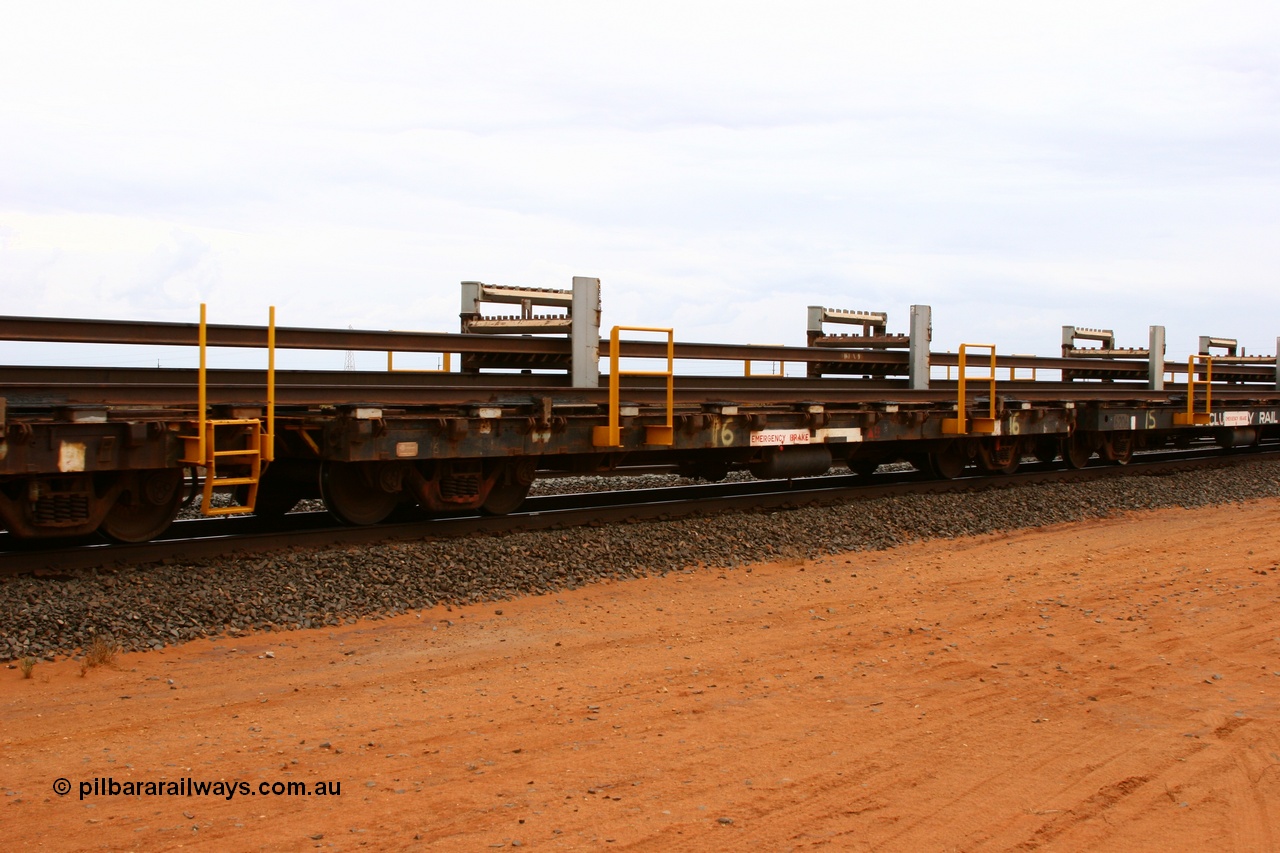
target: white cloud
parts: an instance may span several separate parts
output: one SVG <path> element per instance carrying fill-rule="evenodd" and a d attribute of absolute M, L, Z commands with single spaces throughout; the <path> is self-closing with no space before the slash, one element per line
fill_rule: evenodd
<path fill-rule="evenodd" d="M 1170 325 L 1170 353 L 1186 351 L 1199 333 L 1234 334 L 1270 352 L 1276 333 L 1278 95 L 1280 12 L 1270 4 L 934 3 L 478 3 L 460 4 L 10 4 L 0 36 L 0 284 L 7 312 L 190 320 L 202 299 L 220 322 L 258 322 L 274 302 L 284 324 L 453 329 L 459 281 L 467 278 L 565 287 L 573 273 L 601 276 L 607 322 L 676 326 L 680 338 L 800 343 L 808 303 L 886 309 L 900 330 L 911 302 L 933 302 L 939 343 L 995 339 L 1004 351 L 1053 353 L 1060 323 L 1113 326 L 1136 346 L 1152 321 Z"/>

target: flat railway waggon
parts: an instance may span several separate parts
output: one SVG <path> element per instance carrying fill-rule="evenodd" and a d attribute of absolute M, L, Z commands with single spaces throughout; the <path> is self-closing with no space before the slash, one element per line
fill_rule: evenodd
<path fill-rule="evenodd" d="M 667 329 L 617 326 L 602 340 L 599 280 L 577 277 L 568 291 L 463 283 L 459 334 L 275 327 L 222 325 L 190 324 L 0 317 L 0 340 L 189 346 L 199 353 L 198 369 L 0 366 L 0 524 L 17 540 L 95 535 L 132 543 L 160 536 L 197 489 L 204 515 L 282 515 L 303 498 L 321 498 L 330 512 L 349 525 L 377 524 L 396 511 L 508 513 L 518 508 L 536 477 L 567 473 L 606 475 L 654 465 L 713 481 L 741 468 L 760 478 L 785 479 L 821 474 L 838 465 L 864 474 L 901 459 L 939 478 L 955 478 L 972 469 L 1011 474 L 1026 457 L 1080 468 L 1096 460 L 1126 465 L 1136 451 L 1203 442 L 1243 449 L 1280 438 L 1277 357 L 1244 356 L 1230 339 L 1206 337 L 1186 360 L 1166 360 L 1163 327 L 1152 326 L 1147 348 L 1121 349 L 1107 330 L 1063 327 L 1062 353 L 1052 357 L 1010 356 L 987 344 L 964 344 L 954 353 L 930 352 L 931 311 L 913 305 L 907 333 L 889 334 L 884 313 L 810 307 L 804 347 L 682 343 Z M 275 369 L 276 352 L 289 349 L 385 352 L 385 371 Z M 267 364 L 254 370 L 209 367 L 208 352 L 225 347 L 261 348 Z M 441 370 L 396 369 L 395 357 L 410 353 L 440 354 Z M 764 362 L 804 370 L 758 372 Z"/>

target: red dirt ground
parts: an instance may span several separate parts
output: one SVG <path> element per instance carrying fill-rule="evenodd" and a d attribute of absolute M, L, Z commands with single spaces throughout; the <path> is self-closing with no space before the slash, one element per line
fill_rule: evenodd
<path fill-rule="evenodd" d="M 115 665 L 82 671 L 78 662 L 39 663 L 29 681 L 17 670 L 0 670 L 1 843 L 5 850 L 483 849 L 509 847 L 555 850 L 1263 850 L 1280 848 L 1280 618 L 1277 614 L 1280 500 L 1208 510 L 1171 510 L 965 540 L 929 542 L 880 553 L 673 575 L 314 631 L 261 634 L 116 657 Z M 96 778 L 123 783 L 196 781 L 341 783 L 337 796 L 79 795 Z M 59 776 L 72 783 L 66 797 L 52 791 Z"/>

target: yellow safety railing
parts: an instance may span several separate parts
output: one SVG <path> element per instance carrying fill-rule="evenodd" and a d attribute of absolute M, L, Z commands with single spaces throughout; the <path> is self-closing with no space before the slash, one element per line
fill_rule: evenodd
<path fill-rule="evenodd" d="M 275 307 L 270 307 L 267 334 L 268 364 L 267 371 L 266 430 L 260 418 L 212 419 L 208 417 L 207 370 L 207 305 L 201 303 L 198 335 L 199 359 L 198 374 L 196 436 L 184 435 L 184 452 L 182 462 L 205 469 L 201 512 L 206 516 L 240 514 L 253 512 L 263 466 L 274 459 L 275 403 Z M 247 497 L 242 506 L 212 507 L 212 494 L 215 487 L 230 487 L 248 486 Z M 229 449 L 219 449 L 217 439 L 220 427 L 225 438 L 228 430 L 243 437 L 243 445 Z M 240 475 L 218 476 L 218 459 L 223 459 L 238 471 Z"/>
<path fill-rule="evenodd" d="M 646 426 L 645 445 L 670 445 L 674 443 L 674 341 L 673 330 L 669 328 L 626 326 L 613 326 L 610 341 L 609 420 L 608 426 L 596 426 L 593 431 L 593 445 L 599 447 L 621 447 L 620 380 L 622 376 L 634 377 L 657 376 L 666 377 L 666 421 L 664 426 Z M 622 371 L 619 366 L 620 352 L 620 342 L 619 333 L 624 330 L 629 331 L 667 334 L 667 369 L 663 371 Z"/>
<path fill-rule="evenodd" d="M 1187 385 L 1187 411 L 1183 413 L 1174 413 L 1174 425 L 1208 425 L 1211 421 L 1211 400 L 1212 368 L 1213 358 L 1206 354 L 1192 354 L 1188 360 Z M 1195 397 L 1197 385 L 1204 385 L 1204 412 L 1195 412 Z M 1197 382 L 1195 368 L 1197 360 L 1202 360 L 1205 365 L 1205 380 Z"/>
<path fill-rule="evenodd" d="M 942 430 L 943 434 L 965 435 L 970 433 L 993 434 L 997 429 L 996 374 L 997 357 L 995 344 L 960 344 L 959 350 L 957 382 L 958 388 L 957 417 L 943 419 Z M 988 350 L 990 354 L 988 376 L 976 378 L 989 382 L 989 412 L 986 418 L 968 418 L 966 403 L 966 382 L 967 352 L 970 348 Z"/>
<path fill-rule="evenodd" d="M 446 352 L 442 353 L 443 367 L 439 369 L 432 369 L 428 368 L 424 369 L 407 369 L 401 368 L 399 372 L 440 373 L 446 373 L 451 372 L 451 353 Z M 394 366 L 394 351 L 387 351 L 387 372 L 397 372 Z"/>
<path fill-rule="evenodd" d="M 262 453 L 262 461 L 269 462 L 274 461 L 275 409 L 275 340 L 276 336 L 275 321 L 275 306 L 269 306 L 268 338 L 267 407 L 267 427 L 264 436 L 264 449 Z"/>

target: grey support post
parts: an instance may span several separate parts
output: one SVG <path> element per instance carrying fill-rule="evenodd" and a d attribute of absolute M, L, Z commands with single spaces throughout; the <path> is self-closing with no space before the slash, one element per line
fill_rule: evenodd
<path fill-rule="evenodd" d="M 931 307 L 927 305 L 911 305 L 910 310 L 909 351 L 909 387 L 913 390 L 928 390 L 930 381 L 931 315 Z"/>
<path fill-rule="evenodd" d="M 1148 361 L 1149 359 L 1149 375 L 1148 386 L 1150 390 L 1159 391 L 1164 390 L 1165 327 L 1161 325 L 1151 325 L 1150 330 Z"/>
<path fill-rule="evenodd" d="M 482 299 L 482 283 L 477 281 L 462 281 L 461 286 L 461 303 L 460 316 L 462 320 L 462 329 L 465 333 L 467 327 L 467 321 L 479 317 L 481 311 L 480 307 Z"/>
<path fill-rule="evenodd" d="M 601 312 L 600 295 L 600 279 L 576 276 L 572 280 L 571 381 L 574 388 L 598 388 L 600 375 L 599 366 L 599 351 Z"/>

